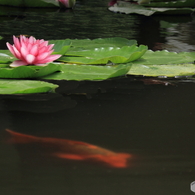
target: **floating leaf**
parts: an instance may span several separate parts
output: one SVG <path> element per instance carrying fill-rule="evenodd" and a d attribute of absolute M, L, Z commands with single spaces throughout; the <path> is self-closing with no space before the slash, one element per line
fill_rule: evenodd
<path fill-rule="evenodd" d="M 137 41 L 135 40 L 129 40 L 125 38 L 118 37 L 115 37 L 111 38 L 101 38 L 90 40 L 92 39 L 75 39 L 71 40 L 72 42 L 73 50 L 75 50 L 75 48 L 81 48 L 87 50 L 96 48 L 105 47 L 119 47 L 128 46 L 137 45 Z"/>
<path fill-rule="evenodd" d="M 127 73 L 130 75 L 136 75 L 153 76 L 165 76 L 169 77 L 182 76 L 190 76 L 195 75 L 195 65 L 193 64 L 174 65 L 143 65 L 133 64 L 131 67 L 130 71 Z"/>
<path fill-rule="evenodd" d="M 179 53 L 164 51 L 157 51 L 155 52 L 151 51 L 147 51 L 143 57 L 143 58 L 132 63 L 131 69 L 129 70 L 128 74 L 134 75 L 155 76 L 165 76 L 169 77 L 178 76 L 182 76 L 195 75 L 195 65 L 193 64 L 195 59 L 195 52 L 183 52 Z"/>
<path fill-rule="evenodd" d="M 63 55 L 68 51 L 71 46 L 71 40 L 65 39 L 67 40 L 51 40 L 50 39 L 49 44 L 54 44 L 54 48 L 53 46 L 54 51 L 53 54 L 59 54 Z"/>
<path fill-rule="evenodd" d="M 193 63 L 195 59 L 195 52 L 183 52 L 179 53 L 173 52 L 169 52 L 165 50 L 161 51 L 155 51 L 148 50 L 142 58 L 132 63 L 136 64 L 153 65 L 159 65 L 174 64 L 191 63 Z"/>
<path fill-rule="evenodd" d="M 59 85 L 54 85 L 54 84 L 41 81 L 22 80 L 15 80 L 1 79 L 0 82 L 0 94 L 22 94 L 37 93 L 54 92 L 55 88 L 59 87 L 57 86 Z"/>
<path fill-rule="evenodd" d="M 65 64 L 61 65 L 61 72 L 59 72 L 49 75 L 45 77 L 42 77 L 42 79 L 46 79 L 63 80 L 79 80 L 77 81 L 84 80 L 104 80 L 110 78 L 124 75 L 128 72 L 131 65 L 123 65 L 123 64 L 115 66 L 103 66 L 83 65 L 72 65 Z"/>
<path fill-rule="evenodd" d="M 35 78 L 45 76 L 60 70 L 60 66 L 57 64 L 51 63 L 46 66 L 21 66 L 13 68 L 9 67 L 5 68 L 0 68 L 0 78 Z"/>
<path fill-rule="evenodd" d="M 134 45 L 132 46 L 125 46 L 121 48 L 117 47 L 109 47 L 103 48 L 105 47 L 100 48 L 96 48 L 92 50 L 85 50 L 74 52 L 68 52 L 67 55 L 72 54 L 70 55 L 84 56 L 82 57 L 70 57 L 64 56 L 59 59 L 59 61 L 71 63 L 82 64 L 106 64 L 110 62 L 117 64 L 118 63 L 126 63 L 139 59 L 147 50 L 147 46 L 141 45 L 138 47 Z"/>
<path fill-rule="evenodd" d="M 162 6 L 162 8 L 159 4 L 159 7 L 149 7 L 150 5 L 146 4 L 148 7 L 145 7 L 141 5 L 135 4 L 133 4 L 129 2 L 121 1 L 117 1 L 117 4 L 113 4 L 115 5 L 108 8 L 110 11 L 123 13 L 128 14 L 139 14 L 147 16 L 150 16 L 154 14 L 154 13 L 159 14 L 188 14 L 193 12 L 194 10 L 194 9 L 186 7 L 185 6 L 180 8 L 172 7 L 171 8 L 166 6 L 167 7 Z M 165 5 L 167 2 L 163 3 L 160 5 Z"/>
<path fill-rule="evenodd" d="M 21 7 L 54 7 L 58 6 L 59 8 L 59 5 L 57 1 L 53 0 L 32 0 L 34 1 L 26 0 L 0 0 L 0 5 L 12 6 Z"/>
<path fill-rule="evenodd" d="M 195 7 L 195 1 L 193 0 L 180 0 L 182 1 L 174 0 L 170 1 L 166 0 L 162 1 L 162 0 L 158 2 L 154 1 L 152 1 L 148 4 L 144 4 L 145 7 L 164 7 L 173 8 L 177 8 L 192 7 L 192 8 Z"/>
<path fill-rule="evenodd" d="M 7 54 L 7 53 L 11 53 L 9 52 L 7 52 L 8 50 L 7 51 L 5 50 L 6 51 L 1 50 L 0 53 L 0 64 L 10 63 L 15 60 L 15 58 Z M 2 52 L 4 53 L 1 53 Z"/>

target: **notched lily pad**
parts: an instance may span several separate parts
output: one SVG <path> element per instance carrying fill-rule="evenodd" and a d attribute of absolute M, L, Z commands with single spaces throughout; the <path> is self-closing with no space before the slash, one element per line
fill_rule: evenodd
<path fill-rule="evenodd" d="M 169 77 L 180 76 L 188 76 L 195 75 L 195 66 L 194 62 L 195 58 L 195 52 L 184 52 L 178 53 L 174 52 L 162 51 L 152 52 L 154 51 L 147 51 L 143 58 L 132 63 L 131 69 L 129 70 L 128 74 L 133 75 L 154 76 L 165 76 Z"/>
<path fill-rule="evenodd" d="M 83 50 L 88 50 L 96 48 L 105 47 L 119 47 L 128 46 L 137 45 L 137 41 L 135 40 L 129 40 L 125 38 L 119 37 L 113 37 L 111 38 L 106 38 L 88 39 L 72 39 L 72 46 L 71 50 L 75 51 Z"/>
<path fill-rule="evenodd" d="M 195 6 L 192 2 L 188 4 L 191 5 L 191 7 L 186 6 L 185 6 L 184 2 L 182 5 L 181 2 L 179 2 L 173 3 L 175 2 L 159 2 L 148 4 L 139 5 L 137 4 L 133 4 L 129 2 L 123 1 L 117 1 L 117 3 L 107 9 L 111 10 L 110 11 L 128 14 L 138 14 L 148 16 L 150 16 L 154 14 L 188 14 L 193 12 L 194 10 L 192 7 L 195 7 Z M 187 3 L 186 4 L 187 6 Z"/>
<path fill-rule="evenodd" d="M 64 80 L 78 80 L 76 81 L 85 80 L 104 80 L 109 78 L 121 76 L 127 74 L 131 66 L 131 64 L 122 64 L 115 66 L 100 66 L 88 65 L 84 65 L 62 64 L 61 67 L 61 72 L 59 72 L 49 75 L 45 77 L 42 77 L 42 79 Z"/>
<path fill-rule="evenodd" d="M 111 62 L 115 64 L 122 63 L 126 63 L 137 60 L 138 59 L 142 56 L 144 55 L 144 54 L 147 50 L 147 46 L 141 45 L 138 47 L 134 45 L 132 46 L 125 46 L 121 48 L 117 47 L 106 47 L 96 48 L 91 50 L 87 50 L 77 51 L 68 52 L 67 55 L 71 55 L 80 56 L 78 57 L 70 57 L 64 56 L 59 59 L 59 61 L 76 64 L 106 64 L 109 62 Z"/>

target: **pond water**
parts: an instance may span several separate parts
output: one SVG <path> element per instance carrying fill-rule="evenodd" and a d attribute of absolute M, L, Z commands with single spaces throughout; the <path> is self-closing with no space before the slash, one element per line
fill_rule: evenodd
<path fill-rule="evenodd" d="M 190 190 L 190 183 L 195 181 L 195 154 L 194 150 L 195 134 L 194 126 L 195 116 L 195 83 L 185 78 L 175 79 L 164 79 L 165 83 L 152 81 L 146 78 L 129 76 L 125 78 L 118 78 L 100 82 L 88 81 L 61 81 L 55 82 L 60 85 L 55 94 L 40 94 L 30 95 L 0 96 L 0 114 L 1 118 L 0 129 L 0 192 L 4 195 L 51 195 L 55 194 L 78 195 L 141 195 L 145 194 L 152 195 L 180 195 L 193 194 Z M 186 16 L 156 16 L 148 17 L 113 13 L 107 10 L 107 1 L 79 1 L 74 11 L 63 12 L 57 9 L 22 9 L 6 8 L 8 15 L 1 15 L 0 26 L 0 35 L 5 38 L 0 43 L 1 50 L 5 48 L 5 41 L 11 41 L 13 35 L 26 34 L 45 39 L 86 38 L 122 37 L 138 40 L 139 44 L 147 44 L 152 50 L 165 49 L 172 51 L 195 51 L 195 23 L 192 15 Z M 39 137 L 47 137 L 78 141 L 73 143 L 80 145 L 84 142 L 104 148 L 117 153 L 126 153 L 131 155 L 128 161 L 128 166 L 122 168 L 112 167 L 112 160 L 109 164 L 97 159 L 76 160 L 56 157 L 45 153 L 43 145 L 48 153 L 54 150 L 51 146 L 39 140 L 34 143 L 28 142 L 13 144 L 6 141 L 9 136 L 5 129 L 9 129 L 18 132 Z"/>

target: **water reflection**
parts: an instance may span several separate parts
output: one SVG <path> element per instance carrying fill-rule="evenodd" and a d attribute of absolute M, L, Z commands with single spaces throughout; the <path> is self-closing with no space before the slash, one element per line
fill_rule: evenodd
<path fill-rule="evenodd" d="M 194 167 L 195 162 L 194 149 L 194 107 L 192 103 L 195 97 L 194 88 L 194 83 L 175 83 L 175 85 L 144 85 L 142 81 L 136 80 L 134 77 L 98 82 L 79 82 L 75 83 L 72 93 L 70 88 L 66 91 L 66 86 L 62 86 L 61 92 L 65 98 L 67 95 L 77 102 L 76 107 L 55 111 L 57 112 L 37 113 L 29 111 L 19 110 L 2 110 L 2 115 L 8 122 L 1 127 L 1 139 L 0 152 L 1 156 L 0 163 L 1 170 L 0 185 L 2 193 L 6 195 L 25 194 L 44 194 L 51 195 L 55 192 L 73 195 L 99 194 L 106 195 L 117 194 L 127 195 L 131 193 L 138 195 L 146 193 L 151 195 L 155 194 L 188 194 L 190 190 L 189 185 L 194 179 L 195 170 Z M 63 138 L 70 140 L 80 140 L 107 148 L 109 148 L 120 153 L 125 152 L 135 155 L 135 159 L 130 159 L 130 166 L 125 169 L 117 169 L 113 167 L 105 166 L 98 166 L 92 163 L 86 163 L 85 161 L 65 160 L 58 158 L 43 157 L 39 145 L 10 145 L 2 141 L 6 138 L 4 125 L 21 133 L 40 137 Z M 90 97 L 85 95 L 77 95 L 80 93 L 90 93 L 91 88 Z M 22 109 L 23 102 L 18 102 L 18 109 L 20 104 Z M 60 106 L 62 102 L 58 102 Z"/>
<path fill-rule="evenodd" d="M 72 81 L 59 82 L 60 87 L 55 94 L 47 94 L 19 96 L 1 96 L 0 103 L 0 115 L 1 119 L 0 128 L 0 190 L 3 195 L 51 195 L 55 194 L 78 195 L 127 195 L 131 194 L 140 195 L 146 194 L 155 195 L 171 195 L 175 194 L 181 195 L 190 193 L 190 183 L 195 180 L 194 132 L 195 110 L 194 102 L 195 96 L 195 83 L 174 80 L 173 84 L 164 85 L 173 81 L 166 80 L 158 81 L 158 85 L 151 85 L 155 82 L 136 77 L 128 77 L 98 82 L 84 81 L 80 82 Z M 5 41 L 11 39 L 13 34 L 28 34 L 33 35 L 37 38 L 52 39 L 77 38 L 122 37 L 130 39 L 137 39 L 140 44 L 147 44 L 152 49 L 156 43 L 168 43 L 173 40 L 188 44 L 187 50 L 194 45 L 193 39 L 194 25 L 191 16 L 175 16 L 167 17 L 163 16 L 145 17 L 134 15 L 116 14 L 108 11 L 105 6 L 108 2 L 96 1 L 82 1 L 74 12 L 60 12 L 56 10 L 20 10 L 16 12 L 10 11 L 9 17 L 2 17 L 0 22 L 1 36 L 5 37 L 0 48 L 5 48 Z M 63 138 L 70 140 L 79 140 L 113 150 L 119 153 L 125 152 L 136 156 L 135 160 L 131 159 L 129 167 L 122 169 L 106 166 L 97 166 L 96 164 L 73 160 L 63 160 L 59 158 L 49 158 L 42 155 L 38 145 L 19 146 L 5 143 L 6 137 L 5 128 L 9 128 L 22 133 L 40 137 Z M 161 22 L 166 20 L 166 25 Z M 174 44 L 175 48 L 179 44 Z"/>
<path fill-rule="evenodd" d="M 56 93 L 57 94 L 45 94 L 25 95 L 10 95 L 1 96 L 1 100 L 2 99 L 4 103 L 2 108 L 8 111 L 22 111 L 38 113 L 44 113 L 57 112 L 57 111 L 75 107 L 77 103 L 69 97 L 65 97 L 61 95 Z"/>

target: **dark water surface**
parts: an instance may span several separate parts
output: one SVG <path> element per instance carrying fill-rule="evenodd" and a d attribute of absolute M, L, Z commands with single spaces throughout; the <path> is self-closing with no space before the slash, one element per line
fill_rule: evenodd
<path fill-rule="evenodd" d="M 51 195 L 55 194 L 76 195 L 166 195 L 182 195 L 193 194 L 190 190 L 190 183 L 195 180 L 195 131 L 194 127 L 195 121 L 195 84 L 192 80 L 172 79 L 169 85 L 160 84 L 152 85 L 146 85 L 145 78 L 133 77 L 127 77 L 98 82 L 86 81 L 79 82 L 73 81 L 61 81 L 57 82 L 60 86 L 56 94 L 47 94 L 4 96 L 0 96 L 0 115 L 1 119 L 0 128 L 0 195 Z M 25 34 L 33 35 L 37 38 L 54 39 L 75 38 L 124 37 L 130 39 L 137 39 L 139 43 L 146 44 L 152 49 L 167 49 L 171 51 L 194 51 L 195 46 L 195 24 L 192 16 L 157 16 L 147 17 L 112 13 L 107 10 L 107 2 L 102 1 L 90 2 L 82 1 L 77 4 L 74 12 L 61 12 L 56 9 L 47 10 L 41 9 L 10 9 L 9 17 L 3 15 L 0 19 L 0 35 L 6 38 L 1 41 L 1 48 L 5 48 L 4 43 L 12 39 L 12 35 Z M 86 142 L 95 145 L 117 152 L 133 154 L 128 167 L 124 168 L 115 168 L 100 162 L 81 161 L 56 158 L 44 155 L 38 146 L 23 144 L 19 145 L 4 143 L 7 138 L 6 128 L 22 133 L 42 137 L 61 138 Z"/>

